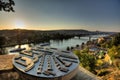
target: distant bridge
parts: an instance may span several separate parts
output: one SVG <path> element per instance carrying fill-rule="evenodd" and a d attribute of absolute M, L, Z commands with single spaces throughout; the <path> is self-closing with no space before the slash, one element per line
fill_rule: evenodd
<path fill-rule="evenodd" d="M 107 34 L 88 34 L 80 36 L 81 35 L 75 35 L 80 38 L 81 37 L 88 37 L 89 41 L 92 39 L 96 39 L 100 37 L 103 37 L 108 36 L 108 32 Z"/>

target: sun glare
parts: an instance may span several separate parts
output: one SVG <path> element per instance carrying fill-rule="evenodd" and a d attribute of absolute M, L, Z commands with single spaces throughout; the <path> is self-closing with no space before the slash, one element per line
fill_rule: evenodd
<path fill-rule="evenodd" d="M 25 24 L 21 21 L 16 21 L 15 24 L 15 28 L 21 29 L 25 28 Z"/>

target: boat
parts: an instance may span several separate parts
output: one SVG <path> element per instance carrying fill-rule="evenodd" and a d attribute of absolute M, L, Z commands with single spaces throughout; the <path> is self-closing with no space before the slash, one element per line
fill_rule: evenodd
<path fill-rule="evenodd" d="M 16 49 L 10 50 L 10 52 L 20 52 L 24 50 L 26 50 L 26 48 L 18 48 Z"/>

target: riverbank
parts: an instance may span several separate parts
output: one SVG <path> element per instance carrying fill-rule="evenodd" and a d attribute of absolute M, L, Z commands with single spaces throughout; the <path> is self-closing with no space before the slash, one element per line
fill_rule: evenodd
<path fill-rule="evenodd" d="M 1 72 L 0 76 L 0 80 L 22 80 L 18 73 L 14 70 L 12 63 L 12 60 L 15 55 L 0 55 L 0 74 Z M 81 80 L 79 79 L 84 80 L 99 80 L 99 78 L 95 75 L 83 68 L 84 67 L 79 66 L 79 69 L 77 75 L 72 79 L 70 80 Z"/>

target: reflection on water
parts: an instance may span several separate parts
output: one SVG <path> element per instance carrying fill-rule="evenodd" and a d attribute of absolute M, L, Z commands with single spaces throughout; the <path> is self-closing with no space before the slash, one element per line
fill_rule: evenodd
<path fill-rule="evenodd" d="M 5 49 L 9 52 L 7 53 L 11 55 L 12 54 L 19 54 L 19 52 L 12 52 L 12 53 L 9 51 L 19 48 L 19 46 L 19 45 L 14 46 L 16 47 L 8 47 Z M 31 44 L 25 44 L 20 46 L 22 48 L 26 48 L 26 50 L 30 50 L 31 49 L 31 45 L 30 47 Z"/>
<path fill-rule="evenodd" d="M 30 44 L 25 44 L 20 46 L 21 48 L 26 48 L 26 50 L 30 50 L 32 48 L 28 45 Z M 16 45 L 15 48 L 17 49 L 19 46 L 19 45 Z"/>
<path fill-rule="evenodd" d="M 66 50 L 67 47 L 70 46 L 68 47 L 74 46 L 78 45 L 76 44 L 81 45 L 84 41 L 84 43 L 89 40 L 86 38 L 86 39 L 81 37 L 80 39 L 78 38 L 73 38 L 66 40 L 61 40 L 63 41 L 59 40 L 50 40 L 51 45 L 50 43 L 51 48 L 52 47 L 54 47 L 64 50 Z"/>

